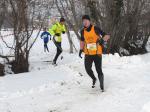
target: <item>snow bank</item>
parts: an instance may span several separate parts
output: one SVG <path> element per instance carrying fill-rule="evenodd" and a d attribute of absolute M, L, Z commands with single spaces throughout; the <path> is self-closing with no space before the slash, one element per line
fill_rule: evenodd
<path fill-rule="evenodd" d="M 77 54 L 79 53 L 69 54 L 69 46 L 68 41 L 66 35 L 63 35 L 63 44 L 62 44 L 64 51 L 62 55 L 65 56 L 63 60 L 59 59 L 56 67 L 52 66 L 50 62 L 44 62 L 47 61 L 51 61 L 54 57 L 56 48 L 51 40 L 48 45 L 51 53 L 44 53 L 43 48 L 43 42 L 39 37 L 33 48 L 30 55 L 30 72 L 16 75 L 12 74 L 4 77 L 0 77 L 0 112 L 138 112 L 142 110 L 144 112 L 149 112 L 150 103 L 146 103 L 150 101 L 150 63 L 150 54 L 140 55 L 128 57 L 121 57 L 117 54 L 113 55 L 103 55 L 103 70 L 105 78 L 105 88 L 106 92 L 102 93 L 101 94 L 98 81 L 96 85 L 96 88 L 92 89 L 91 86 L 92 81 L 86 73 L 84 67 L 84 59 L 80 59 Z M 72 33 L 73 40 L 77 49 L 79 46 L 79 42 Z M 9 51 L 5 50 L 5 47 L 3 47 L 5 54 L 9 53 Z M 96 78 L 97 76 L 94 66 L 93 68 Z"/>
<path fill-rule="evenodd" d="M 150 102 L 146 104 L 143 106 L 143 112 L 150 112 Z"/>

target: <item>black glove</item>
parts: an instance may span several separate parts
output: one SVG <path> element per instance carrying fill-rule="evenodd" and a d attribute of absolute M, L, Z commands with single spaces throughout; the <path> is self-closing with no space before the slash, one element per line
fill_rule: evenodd
<path fill-rule="evenodd" d="M 65 31 L 62 31 L 63 34 L 65 34 Z"/>
<path fill-rule="evenodd" d="M 101 45 L 105 44 L 104 43 L 104 40 L 102 38 L 97 42 Z"/>
<path fill-rule="evenodd" d="M 83 50 L 80 50 L 79 52 L 79 56 L 82 60 L 82 55 L 81 57 Z"/>
<path fill-rule="evenodd" d="M 60 33 L 56 33 L 55 36 L 60 36 Z"/>

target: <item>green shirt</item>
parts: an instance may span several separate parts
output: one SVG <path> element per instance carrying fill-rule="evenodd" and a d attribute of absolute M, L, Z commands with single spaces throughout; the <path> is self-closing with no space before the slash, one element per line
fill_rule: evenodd
<path fill-rule="evenodd" d="M 62 32 L 66 32 L 66 30 L 65 25 L 60 24 L 60 22 L 56 22 L 49 30 L 49 33 L 53 36 L 55 36 L 56 43 L 57 42 L 61 42 L 62 41 L 62 37 L 61 37 Z M 60 36 L 56 36 L 54 35 L 58 33 L 59 33 L 60 35 Z"/>

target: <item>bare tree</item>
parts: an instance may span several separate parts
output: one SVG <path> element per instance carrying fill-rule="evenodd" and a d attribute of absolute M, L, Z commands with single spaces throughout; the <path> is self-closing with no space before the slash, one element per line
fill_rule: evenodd
<path fill-rule="evenodd" d="M 91 16 L 94 23 L 102 28 L 103 30 L 111 35 L 111 38 L 108 45 L 108 52 L 113 53 L 117 52 L 121 54 L 120 48 L 122 48 L 129 52 L 128 53 L 123 55 L 131 55 L 135 54 L 144 53 L 146 52 L 146 50 L 144 46 L 146 45 L 149 35 L 149 28 L 150 26 L 148 24 L 149 17 L 145 17 L 145 15 L 149 16 L 149 8 L 150 4 L 148 0 L 83 0 L 83 5 L 86 7 L 85 10 L 88 10 L 84 12 L 87 13 Z M 139 45 L 137 45 L 133 48 L 132 46 L 133 42 L 134 44 L 138 44 L 138 42 L 136 42 L 140 40 L 144 43 L 139 47 Z M 139 35 L 144 38 L 140 39 L 139 39 Z"/>
<path fill-rule="evenodd" d="M 1 29 L 3 21 L 4 21 L 5 13 L 6 5 L 4 0 L 1 0 L 0 3 L 0 29 Z"/>
<path fill-rule="evenodd" d="M 68 0 L 70 1 L 66 0 L 63 1 L 59 0 L 55 0 L 55 3 L 58 10 L 61 16 L 66 18 L 67 26 L 67 30 L 68 28 L 67 33 L 70 46 L 70 53 L 73 53 L 73 47 L 77 53 L 77 50 L 74 44 L 73 43 L 71 35 L 70 37 L 70 33 L 69 29 L 73 29 L 73 30 L 75 33 L 78 39 L 80 38 L 79 34 L 78 33 L 79 22 L 77 18 L 77 13 L 75 7 L 75 1 L 73 0 Z M 75 22 L 76 24 L 73 23 Z"/>
<path fill-rule="evenodd" d="M 1 27 L 2 27 L 5 15 L 5 13 L 6 5 L 4 0 L 1 0 L 0 3 L 0 29 L 1 31 Z M 0 63 L 0 76 L 3 76 L 4 74 L 4 65 Z M 2 54 L 0 54 L 0 58 L 4 58 L 7 59 L 7 57 Z"/>
<path fill-rule="evenodd" d="M 13 46 L 11 46 L 2 38 L 4 37 L 1 37 L 5 45 L 12 50 L 13 50 L 14 54 L 13 53 L 14 59 L 14 60 L 9 61 L 9 57 L 7 57 L 9 62 L 12 66 L 12 69 L 14 73 L 18 73 L 27 72 L 29 71 L 29 56 L 30 52 L 40 33 L 42 27 L 43 27 L 46 16 L 45 17 L 46 13 L 41 13 L 40 6 L 37 6 L 38 1 L 28 0 L 24 0 L 20 1 L 16 0 L 7 0 L 7 4 L 9 5 L 9 9 L 7 15 L 9 18 L 6 19 L 10 25 L 13 29 L 13 35 L 14 33 L 13 42 L 14 42 Z M 37 33 L 36 37 L 32 37 L 32 35 L 35 30 Z M 39 19 L 37 15 L 41 15 L 41 17 Z M 38 7 L 38 10 L 35 8 Z M 33 39 L 30 38 L 34 38 L 34 42 Z M 51 4 L 46 4 L 49 5 Z"/>

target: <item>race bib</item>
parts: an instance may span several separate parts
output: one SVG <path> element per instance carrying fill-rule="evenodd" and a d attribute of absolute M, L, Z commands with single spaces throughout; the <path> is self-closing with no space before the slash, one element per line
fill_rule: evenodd
<path fill-rule="evenodd" d="M 55 38 L 56 42 L 61 42 L 62 40 L 62 38 L 57 36 Z"/>
<path fill-rule="evenodd" d="M 87 44 L 87 49 L 90 50 L 97 50 L 97 46 L 96 43 L 89 43 L 91 44 Z"/>

